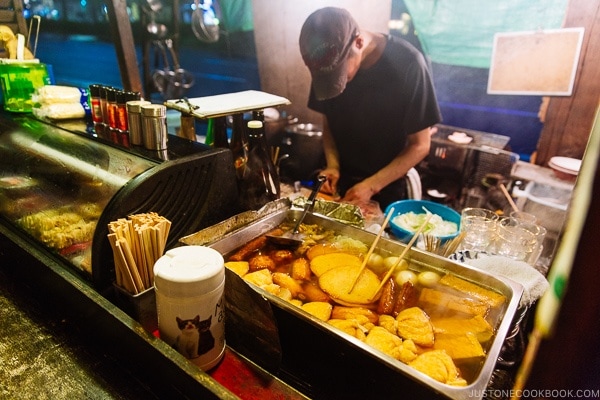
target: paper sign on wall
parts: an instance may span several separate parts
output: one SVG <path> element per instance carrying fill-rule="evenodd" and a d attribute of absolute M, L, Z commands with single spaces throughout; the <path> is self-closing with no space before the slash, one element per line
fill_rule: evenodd
<path fill-rule="evenodd" d="M 488 94 L 494 94 L 570 96 L 572 92 L 583 39 L 584 28 L 567 28 L 554 30 L 545 30 L 525 32 L 497 33 L 494 38 L 494 44 L 488 82 Z"/>

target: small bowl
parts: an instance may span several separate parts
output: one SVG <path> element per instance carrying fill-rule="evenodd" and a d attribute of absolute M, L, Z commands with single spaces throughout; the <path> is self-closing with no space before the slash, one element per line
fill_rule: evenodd
<path fill-rule="evenodd" d="M 450 235 L 438 236 L 442 244 L 456 237 L 460 231 L 460 224 L 461 218 L 460 214 L 451 208 L 441 204 L 425 200 L 402 200 L 390 204 L 386 207 L 385 216 L 393 206 L 394 212 L 388 223 L 394 236 L 404 243 L 408 243 L 413 236 L 414 232 L 409 231 L 394 223 L 394 218 L 399 215 L 407 213 L 412 211 L 417 214 L 421 214 L 425 213 L 424 207 L 432 213 L 440 216 L 443 220 L 453 222 L 457 224 L 457 232 Z"/>

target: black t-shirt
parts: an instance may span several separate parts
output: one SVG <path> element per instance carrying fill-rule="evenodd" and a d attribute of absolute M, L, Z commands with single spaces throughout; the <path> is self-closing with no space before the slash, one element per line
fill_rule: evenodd
<path fill-rule="evenodd" d="M 418 132 L 441 121 L 441 117 L 432 81 L 423 55 L 413 46 L 401 38 L 389 36 L 382 57 L 369 69 L 359 70 L 353 80 L 348 83 L 344 92 L 334 98 L 322 101 L 317 101 L 311 89 L 308 107 L 326 115 L 326 116 L 340 156 L 340 164 L 342 180 L 346 174 L 358 181 L 373 174 L 386 165 L 399 154 L 406 144 L 407 135 Z"/>

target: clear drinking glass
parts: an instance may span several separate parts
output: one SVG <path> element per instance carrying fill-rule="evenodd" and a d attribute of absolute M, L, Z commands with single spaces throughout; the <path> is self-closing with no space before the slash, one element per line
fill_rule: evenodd
<path fill-rule="evenodd" d="M 497 231 L 495 247 L 495 253 L 507 257 L 520 261 L 524 261 L 528 262 L 537 242 L 536 235 L 515 218 L 509 217 L 505 217 L 498 220 L 497 225 Z"/>
<path fill-rule="evenodd" d="M 521 222 L 527 223 L 536 224 L 538 218 L 534 215 L 526 212 L 520 211 L 513 211 L 510 213 L 510 217 L 512 217 L 520 221 Z"/>
<path fill-rule="evenodd" d="M 538 224 L 519 221 L 522 227 L 534 234 L 535 239 L 535 243 L 532 251 L 526 261 L 531 265 L 534 266 L 538 260 L 543 250 L 543 244 L 545 236 L 547 232 L 546 228 Z"/>
<path fill-rule="evenodd" d="M 466 250 L 486 251 L 493 242 L 496 235 L 496 223 L 499 216 L 490 210 L 482 208 L 473 208 L 469 207 L 462 210 L 461 217 L 461 228 L 465 233 L 462 243 L 462 248 Z"/>

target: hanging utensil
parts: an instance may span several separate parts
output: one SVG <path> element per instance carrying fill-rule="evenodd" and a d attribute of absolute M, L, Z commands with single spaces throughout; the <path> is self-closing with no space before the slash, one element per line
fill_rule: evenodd
<path fill-rule="evenodd" d="M 201 5 L 199 0 L 195 0 L 195 8 L 192 14 L 191 24 L 194 35 L 200 40 L 207 43 L 216 43 L 219 39 L 220 28 L 219 25 L 219 20 L 216 16 L 212 7 L 212 0 L 203 0 Z"/>
<path fill-rule="evenodd" d="M 187 90 L 194 85 L 195 81 L 194 75 L 188 71 L 180 67 L 178 56 L 173 46 L 173 42 L 170 38 L 164 40 L 166 46 L 170 53 L 173 63 L 173 70 L 167 87 L 163 96 L 167 99 L 175 99 L 182 98 Z"/>
<path fill-rule="evenodd" d="M 318 179 L 304 207 L 303 213 L 297 221 L 292 231 L 281 235 L 266 235 L 271 242 L 282 246 L 293 247 L 297 247 L 303 243 L 303 239 L 299 232 L 299 229 L 301 224 L 308 213 L 312 209 L 316 197 L 327 177 L 321 175 L 316 179 Z"/>
<path fill-rule="evenodd" d="M 170 79 L 173 74 L 170 65 L 166 50 L 164 46 L 163 41 L 157 40 L 153 42 L 156 49 L 162 56 L 163 60 L 163 68 L 155 70 L 152 76 L 152 80 L 155 86 L 159 93 L 164 94 L 169 84 Z"/>
<path fill-rule="evenodd" d="M 39 34 L 41 22 L 41 17 L 38 15 L 34 15 L 30 23 L 29 28 L 26 44 L 26 47 L 30 49 L 32 52 L 34 59 L 36 54 Z M 35 21 L 36 27 L 35 37 L 34 39 L 33 50 L 30 43 L 31 39 L 32 29 L 33 27 Z"/>

